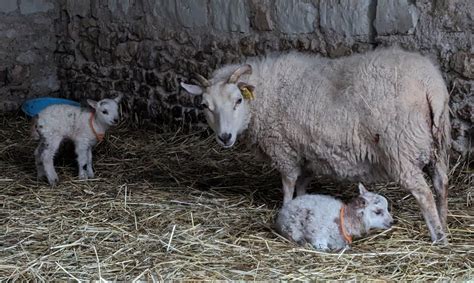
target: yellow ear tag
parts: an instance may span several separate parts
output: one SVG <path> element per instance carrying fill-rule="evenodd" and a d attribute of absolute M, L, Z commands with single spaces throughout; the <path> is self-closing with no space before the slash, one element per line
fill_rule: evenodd
<path fill-rule="evenodd" d="M 244 99 L 249 100 L 253 100 L 255 98 L 253 92 L 249 89 L 247 87 L 243 87 L 242 89 L 241 87 L 241 93 Z"/>

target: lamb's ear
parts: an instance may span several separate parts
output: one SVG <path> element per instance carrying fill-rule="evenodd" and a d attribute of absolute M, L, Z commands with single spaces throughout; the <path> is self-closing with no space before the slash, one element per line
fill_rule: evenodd
<path fill-rule="evenodd" d="M 362 183 L 359 183 L 358 185 L 360 196 L 363 196 L 369 193 L 367 189 L 364 187 Z"/>
<path fill-rule="evenodd" d="M 118 103 L 120 103 L 121 99 L 123 98 L 123 94 L 121 93 L 116 97 L 115 96 L 114 101 Z"/>
<path fill-rule="evenodd" d="M 203 89 L 200 86 L 196 85 L 188 84 L 181 82 L 180 85 L 189 93 L 195 95 L 201 95 L 203 93 Z"/>
<path fill-rule="evenodd" d="M 98 102 L 94 100 L 88 99 L 87 98 L 87 103 L 94 109 L 98 108 L 97 107 Z"/>

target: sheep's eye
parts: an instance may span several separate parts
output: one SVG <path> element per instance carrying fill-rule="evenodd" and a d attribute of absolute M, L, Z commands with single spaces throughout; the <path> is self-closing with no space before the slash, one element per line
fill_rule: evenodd
<path fill-rule="evenodd" d="M 381 210 L 376 210 L 374 213 L 377 215 L 382 215 L 383 213 L 383 211 Z"/>
<path fill-rule="evenodd" d="M 236 105 L 238 105 L 242 103 L 242 98 L 240 98 L 236 101 Z"/>
<path fill-rule="evenodd" d="M 203 109 L 208 109 L 209 108 L 207 104 L 206 103 L 202 103 L 201 106 Z"/>
<path fill-rule="evenodd" d="M 108 111 L 107 110 L 103 110 L 102 112 L 104 115 L 108 115 Z"/>

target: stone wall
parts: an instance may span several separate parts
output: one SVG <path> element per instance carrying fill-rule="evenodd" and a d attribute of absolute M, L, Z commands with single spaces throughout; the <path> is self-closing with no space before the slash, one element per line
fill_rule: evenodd
<path fill-rule="evenodd" d="M 56 26 L 57 45 L 56 49 L 57 75 L 60 82 L 60 95 L 76 99 L 91 97 L 99 98 L 121 92 L 126 95 L 127 113 L 134 122 L 152 122 L 183 125 L 197 125 L 204 120 L 198 108 L 200 97 L 188 97 L 179 87 L 179 81 L 189 79 L 196 72 L 206 76 L 222 64 L 236 62 L 244 56 L 261 55 L 271 51 L 294 49 L 321 54 L 330 57 L 337 57 L 365 51 L 380 46 L 398 44 L 408 49 L 422 52 L 439 62 L 452 96 L 451 102 L 453 119 L 454 148 L 459 151 L 467 149 L 468 138 L 474 136 L 474 98 L 472 94 L 473 65 L 472 28 L 474 8 L 474 1 L 462 0 L 278 0 L 61 0 L 58 6 Z M 18 0 L 18 2 L 46 2 L 46 0 Z"/>
<path fill-rule="evenodd" d="M 0 111 L 16 110 L 26 98 L 38 96 L 49 95 L 59 90 L 59 82 L 57 78 L 57 71 L 54 53 L 56 48 L 55 21 L 59 12 L 58 5 L 54 1 L 40 0 L 0 0 Z"/>

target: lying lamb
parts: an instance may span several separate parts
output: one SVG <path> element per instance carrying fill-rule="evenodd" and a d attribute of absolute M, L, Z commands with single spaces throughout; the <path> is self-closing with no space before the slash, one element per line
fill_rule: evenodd
<path fill-rule="evenodd" d="M 360 196 L 354 199 L 346 205 L 340 201 L 330 196 L 322 195 L 307 195 L 299 196 L 284 205 L 280 211 L 276 223 L 276 228 L 279 233 L 288 239 L 293 241 L 301 245 L 307 242 L 311 244 L 315 249 L 324 250 L 338 250 L 347 247 L 351 244 L 353 236 L 358 237 L 368 234 L 370 229 L 386 229 L 390 228 L 394 221 L 387 208 L 387 201 L 384 197 L 367 191 L 363 185 L 359 184 Z"/>
<path fill-rule="evenodd" d="M 87 102 L 95 111 L 86 110 L 75 106 L 60 104 L 49 106 L 40 112 L 33 120 L 32 134 L 34 139 L 39 140 L 39 144 L 35 151 L 35 157 L 37 170 L 39 178 L 46 176 L 50 185 L 55 185 L 58 181 L 58 177 L 54 167 L 54 157 L 61 143 L 65 139 L 69 139 L 74 142 L 79 170 L 79 179 L 93 178 L 94 174 L 92 166 L 92 147 L 98 142 L 103 140 L 105 132 L 109 127 L 117 124 L 119 120 L 119 105 L 122 95 L 112 99 L 104 99 L 98 102 L 88 99 Z"/>
<path fill-rule="evenodd" d="M 200 85 L 180 84 L 190 93 L 202 96 L 202 104 L 207 121 L 215 133 L 217 142 L 224 147 L 232 147 L 240 134 L 245 141 L 261 155 L 266 157 L 281 174 L 285 203 L 292 201 L 295 188 L 297 195 L 303 195 L 311 176 L 326 176 L 336 180 L 368 183 L 394 181 L 414 196 L 420 207 L 433 241 L 446 242 L 448 149 L 450 145 L 449 94 L 439 70 L 428 58 L 395 48 L 391 48 L 334 59 L 294 52 L 247 59 L 240 65 L 227 65 L 215 71 L 209 81 L 199 75 Z M 425 168 L 433 183 L 436 201 L 424 175 Z"/>

